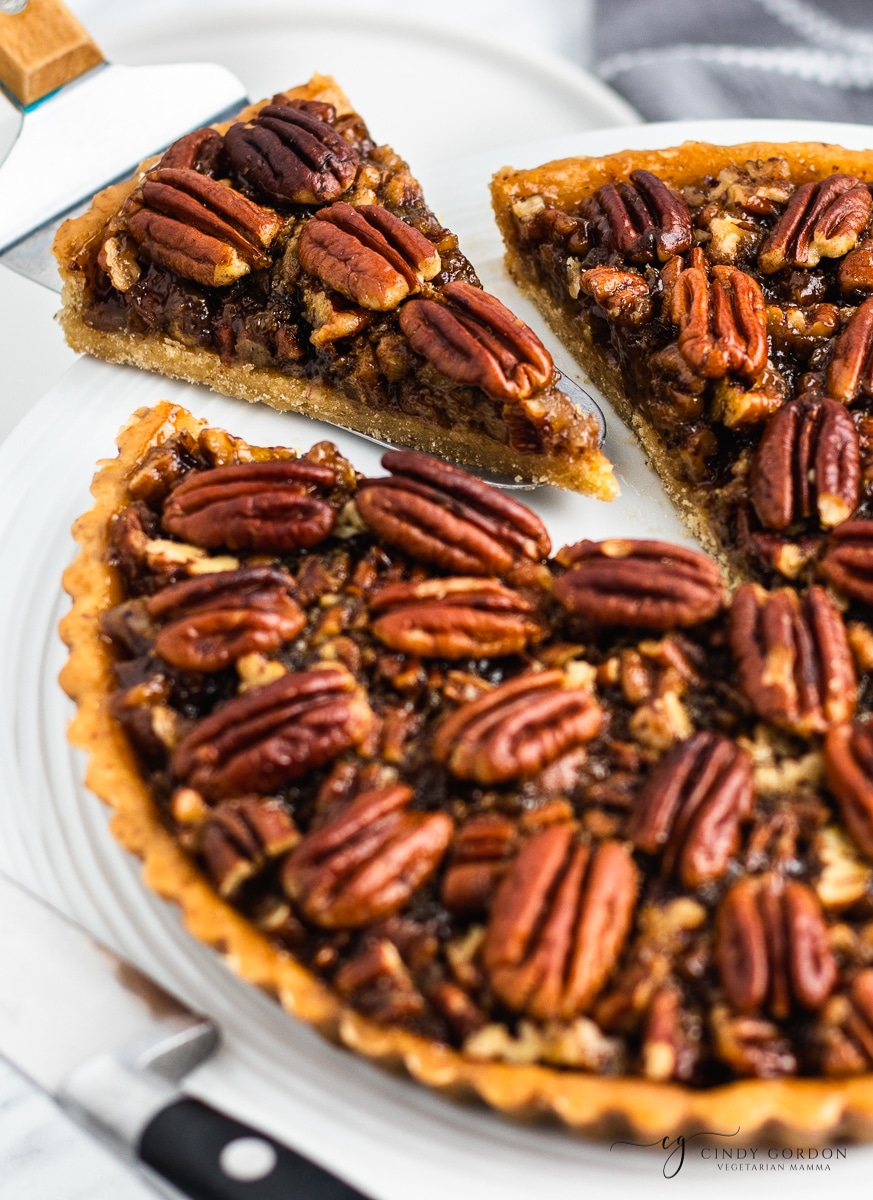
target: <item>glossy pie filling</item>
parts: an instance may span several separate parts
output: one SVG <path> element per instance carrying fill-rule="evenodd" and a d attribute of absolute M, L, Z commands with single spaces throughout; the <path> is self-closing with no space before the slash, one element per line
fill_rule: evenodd
<path fill-rule="evenodd" d="M 124 731 L 167 830 L 225 903 L 326 983 L 348 1005 L 379 1023 L 461 1049 L 472 1060 L 526 1063 L 707 1087 L 741 1077 L 838 1076 L 868 1072 L 873 1061 L 873 739 L 867 730 L 872 638 L 859 602 L 842 611 L 822 585 L 801 593 L 746 585 L 730 598 L 715 565 L 702 554 L 657 542 L 581 542 L 553 554 L 545 528 L 531 511 L 444 463 L 408 451 L 387 455 L 385 478 L 364 480 L 325 442 L 303 455 L 257 448 L 209 428 L 176 433 L 136 465 L 109 534 L 110 560 L 122 597 L 99 618 L 115 662 L 111 711 Z"/>

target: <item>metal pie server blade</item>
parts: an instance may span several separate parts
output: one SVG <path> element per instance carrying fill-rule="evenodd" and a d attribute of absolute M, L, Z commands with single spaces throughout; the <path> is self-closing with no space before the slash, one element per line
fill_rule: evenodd
<path fill-rule="evenodd" d="M 193 1200 L 361 1200 L 362 1193 L 277 1141 L 181 1092 L 180 1080 L 217 1048 L 220 1033 L 209 1018 L 195 1013 L 128 962 L 122 960 L 78 926 L 0 874 L 0 1054 L 57 1100 L 66 1113 L 118 1152 L 135 1160 Z"/>
<path fill-rule="evenodd" d="M 18 134 L 0 166 L 0 263 L 59 291 L 60 283 L 50 248 L 56 226 L 103 186 L 129 175 L 138 163 L 191 129 L 232 118 L 247 102 L 245 86 L 226 68 L 213 64 L 178 64 L 132 67 L 101 62 L 79 71 L 78 66 L 99 60 L 103 55 L 59 0 L 39 0 L 12 12 L 0 1 L 0 83 L 20 113 Z M 54 56 L 63 85 L 32 102 L 27 102 L 33 88 L 39 91 L 37 60 Z M 18 59 L 16 73 L 7 62 Z"/>

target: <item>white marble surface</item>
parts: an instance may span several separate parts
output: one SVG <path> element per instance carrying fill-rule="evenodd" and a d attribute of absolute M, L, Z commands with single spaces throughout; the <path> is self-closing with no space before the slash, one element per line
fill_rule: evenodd
<path fill-rule="evenodd" d="M 158 1193 L 135 1170 L 122 1163 L 73 1126 L 53 1104 L 0 1059 L 0 1200 L 147 1200 Z M 2 319 L 0 326 L 0 360 L 4 365 L 4 386 L 0 393 L 0 441 L 37 400 L 75 360 L 52 317 L 59 304 L 56 294 L 0 268 Z M 442 0 L 440 10 L 457 30 L 493 35 L 508 45 L 560 54 L 579 63 L 584 62 L 588 5 L 580 0 L 459 0 Z M 143 6 L 130 0 L 67 0 L 104 47 L 121 38 L 143 12 Z M 169 23 L 183 13 L 214 8 L 210 0 L 149 0 L 149 21 L 166 18 Z M 432 7 L 413 0 L 373 0 L 365 10 L 384 13 L 424 11 Z"/>

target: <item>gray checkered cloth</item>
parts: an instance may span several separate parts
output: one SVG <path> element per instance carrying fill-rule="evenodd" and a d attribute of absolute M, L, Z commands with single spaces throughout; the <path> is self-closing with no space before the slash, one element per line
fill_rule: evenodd
<path fill-rule="evenodd" d="M 873 123 L 873 0 L 597 0 L 591 68 L 626 98 L 649 120 L 733 117 L 785 117 Z"/>

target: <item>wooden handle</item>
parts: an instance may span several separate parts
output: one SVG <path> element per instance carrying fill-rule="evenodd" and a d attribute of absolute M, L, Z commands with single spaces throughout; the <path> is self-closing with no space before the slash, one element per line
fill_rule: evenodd
<path fill-rule="evenodd" d="M 103 55 L 81 24 L 60 0 L 29 0 L 24 10 L 15 14 L 0 13 L 0 81 L 22 106 L 26 107 L 103 61 Z"/>

